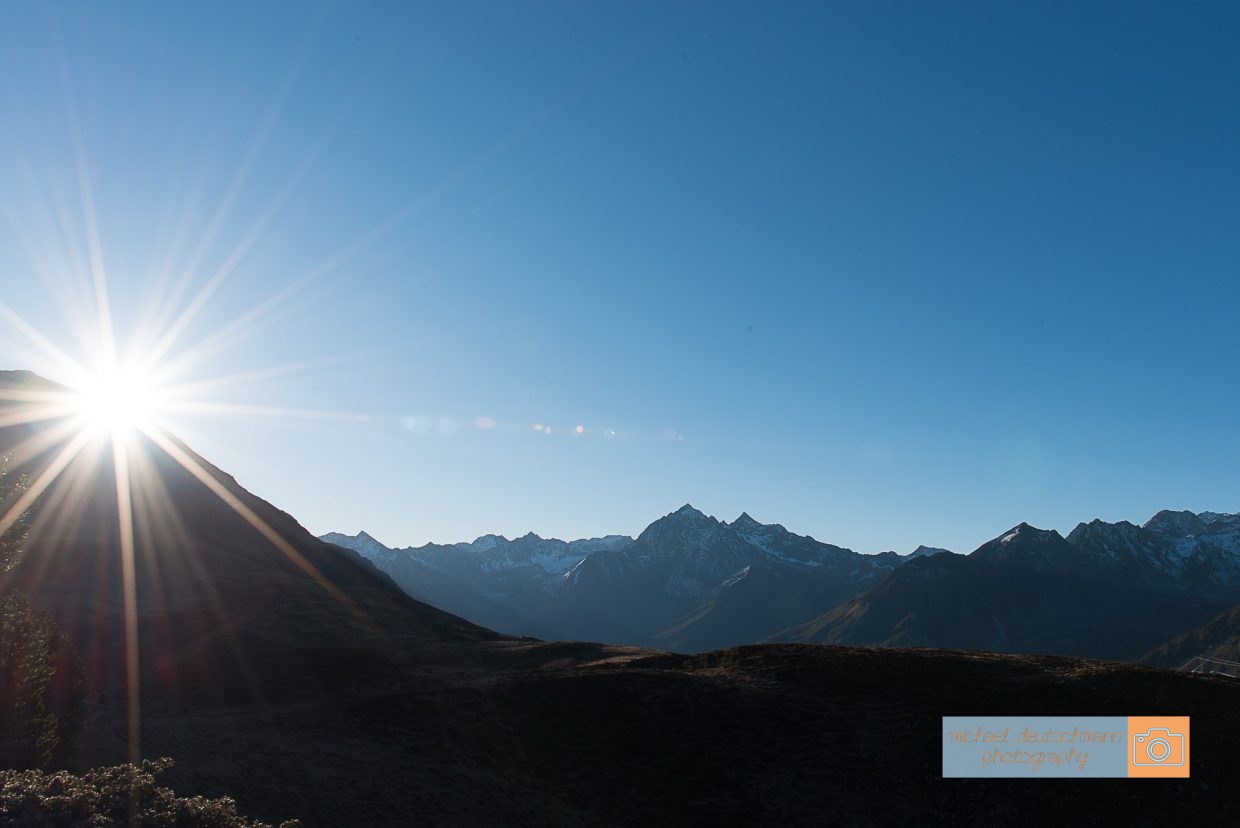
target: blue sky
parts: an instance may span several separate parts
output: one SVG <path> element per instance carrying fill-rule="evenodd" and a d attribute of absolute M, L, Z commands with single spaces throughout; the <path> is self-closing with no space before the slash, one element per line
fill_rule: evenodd
<path fill-rule="evenodd" d="M 139 351 L 159 338 L 159 309 L 185 307 L 215 273 L 226 273 L 168 358 L 242 319 L 245 333 L 188 370 L 189 379 L 254 375 L 211 391 L 215 401 L 281 411 L 182 416 L 174 424 L 202 453 L 317 532 L 367 530 L 390 545 L 470 539 L 485 532 L 572 537 L 637 530 L 687 501 L 726 520 L 741 512 L 868 553 L 931 543 L 966 552 L 1021 520 L 1066 531 L 1080 519 L 1143 520 L 1159 508 L 1240 509 L 1237 349 L 1240 104 L 1240 16 L 1230 4 L 863 3 L 779 4 L 6 4 L 0 37 L 0 301 L 81 358 L 92 315 L 88 213 L 94 213 L 118 336 Z M 0 331 L 0 365 L 56 371 L 9 329 Z"/>

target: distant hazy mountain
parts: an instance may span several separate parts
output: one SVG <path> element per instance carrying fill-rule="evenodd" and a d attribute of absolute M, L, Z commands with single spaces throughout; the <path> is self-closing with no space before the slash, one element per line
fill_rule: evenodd
<path fill-rule="evenodd" d="M 513 540 L 497 535 L 484 535 L 471 542 L 446 545 L 435 544 L 399 549 L 388 548 L 363 531 L 354 536 L 332 533 L 322 536 L 323 541 L 360 553 L 415 598 L 466 617 L 481 625 L 515 634 L 555 639 L 564 637 L 542 619 L 548 597 L 561 591 L 568 572 L 590 554 L 625 548 L 633 542 L 628 536 L 613 536 L 568 542 L 556 539 L 544 539 L 532 533 Z"/>
<path fill-rule="evenodd" d="M 636 539 L 617 536 L 567 542 L 530 535 L 514 540 L 488 534 L 471 543 L 390 550 L 364 532 L 354 536 L 331 533 L 322 540 L 359 552 L 415 597 L 495 629 L 545 638 L 580 639 L 646 644 L 680 650 L 698 651 L 757 641 L 852 597 L 907 560 L 943 551 L 922 547 L 907 557 L 891 553 L 864 555 L 791 532 L 779 525 L 761 523 L 744 513 L 729 524 L 707 516 L 688 504 L 649 525 Z"/>
<path fill-rule="evenodd" d="M 896 646 L 950 647 L 1136 658 L 1174 635 L 1199 624 L 1240 596 L 1240 520 L 1237 515 L 1162 511 L 1141 528 L 1127 522 L 1080 524 L 1065 538 L 1055 531 L 1038 529 L 1023 523 L 981 546 L 969 556 L 942 555 L 912 560 L 872 589 L 810 621 L 785 631 L 772 640 Z"/>

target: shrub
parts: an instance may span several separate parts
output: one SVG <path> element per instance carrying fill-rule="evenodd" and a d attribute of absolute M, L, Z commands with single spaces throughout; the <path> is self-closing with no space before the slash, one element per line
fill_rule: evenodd
<path fill-rule="evenodd" d="M 173 760 L 165 758 L 154 761 L 143 761 L 140 766 L 129 764 L 96 769 L 79 776 L 65 772 L 0 770 L 0 824 L 22 828 L 81 828 L 101 826 L 134 826 L 140 828 L 271 828 L 267 824 L 238 815 L 232 798 L 177 797 L 173 790 L 155 785 L 155 775 L 173 767 Z M 299 828 L 296 820 L 282 823 L 280 828 Z"/>

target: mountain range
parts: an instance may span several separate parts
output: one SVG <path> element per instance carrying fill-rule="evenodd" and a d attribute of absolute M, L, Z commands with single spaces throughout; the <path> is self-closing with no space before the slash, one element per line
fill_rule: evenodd
<path fill-rule="evenodd" d="M 907 561 L 946 551 L 922 547 L 905 556 L 890 552 L 871 556 L 796 534 L 777 524 L 762 524 L 745 513 L 727 524 L 686 505 L 650 524 L 637 538 L 614 536 L 568 542 L 528 534 L 514 540 L 488 534 L 470 543 L 389 549 L 364 532 L 351 536 L 331 532 L 320 539 L 364 556 L 412 596 L 497 630 L 540 638 L 618 642 L 686 651 L 702 651 L 762 640 L 864 591 Z"/>
<path fill-rule="evenodd" d="M 765 641 L 963 648 L 1134 659 L 1240 601 L 1240 514 L 1161 511 L 1141 526 L 1097 520 L 1080 524 L 1067 536 L 1021 523 L 965 555 L 923 545 L 909 554 L 861 554 L 742 515 L 728 524 L 686 505 L 652 523 L 635 539 L 619 536 L 567 542 L 529 535 L 513 540 L 489 534 L 469 543 L 390 549 L 368 535 L 328 534 L 322 540 L 362 554 L 413 596 L 494 629 L 546 639 L 585 639 L 694 652 Z"/>
<path fill-rule="evenodd" d="M 1233 680 L 1081 659 L 971 652 L 770 644 L 691 655 L 597 643 L 545 642 L 496 632 L 413 599 L 359 554 L 321 542 L 285 513 L 170 436 L 156 444 L 139 437 L 127 448 L 134 523 L 118 519 L 121 479 L 106 441 L 84 447 L 54 421 L 17 424 L 21 396 L 47 385 L 33 375 L 0 372 L 0 450 L 5 475 L 50 483 L 37 499 L 20 559 L 0 575 L 0 593 L 21 592 L 64 633 L 81 663 L 88 704 L 73 771 L 143 757 L 173 756 L 177 765 L 160 778 L 185 796 L 234 797 L 240 812 L 270 822 L 297 816 L 309 828 L 328 825 L 933 824 L 952 812 L 968 821 L 1077 821 L 1082 813 L 1107 813 L 1131 822 L 1234 824 L 1240 807 L 1231 791 L 1235 732 L 1240 729 L 1240 685 Z M 1193 780 L 1182 785 L 1074 785 L 1036 779 L 1017 785 L 940 778 L 943 712 L 1125 715 L 1148 708 L 1149 699 L 1172 699 L 1174 711 L 1211 725 L 1193 732 Z M 872 563 L 874 588 L 902 572 L 958 557 L 940 554 L 855 560 L 811 542 L 751 528 L 746 534 L 770 539 L 763 551 L 733 527 L 682 510 L 651 534 L 558 550 L 556 560 L 586 555 L 563 566 L 539 555 L 532 538 L 503 559 L 600 590 L 613 583 L 664 590 L 675 599 L 650 599 L 669 618 L 687 604 L 726 617 L 728 590 L 712 580 L 738 562 L 755 572 L 791 559 L 784 575 Z M 18 808 L 25 824 L 40 824 L 40 804 L 7 787 L 4 806 Z M 680 548 L 694 540 L 705 550 L 723 543 L 731 558 L 704 553 L 681 560 Z M 53 780 L 47 795 L 60 797 L 65 785 Z"/>

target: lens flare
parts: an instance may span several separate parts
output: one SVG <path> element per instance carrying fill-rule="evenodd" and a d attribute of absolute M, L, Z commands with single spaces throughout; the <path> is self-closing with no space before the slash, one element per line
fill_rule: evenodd
<path fill-rule="evenodd" d="M 160 405 L 158 392 L 148 380 L 138 371 L 123 366 L 102 370 L 89 377 L 75 389 L 72 406 L 85 425 L 98 432 L 115 436 L 127 436 L 138 430 L 149 428 Z"/>

